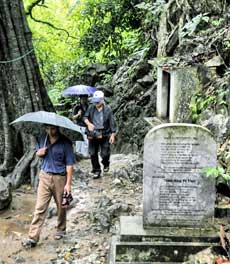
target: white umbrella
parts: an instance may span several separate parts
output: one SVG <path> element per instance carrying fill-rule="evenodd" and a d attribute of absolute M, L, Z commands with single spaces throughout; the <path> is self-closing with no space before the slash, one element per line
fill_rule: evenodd
<path fill-rule="evenodd" d="M 60 132 L 68 137 L 70 140 L 75 141 L 83 141 L 83 136 L 79 126 L 74 124 L 71 120 L 66 117 L 57 114 L 53 112 L 39 111 L 35 112 L 32 112 L 25 114 L 17 119 L 10 123 L 10 125 L 14 125 L 16 129 L 21 130 L 26 133 L 29 134 L 36 136 L 40 135 L 45 132 L 44 126 L 42 125 L 46 124 L 56 126 L 60 128 Z"/>

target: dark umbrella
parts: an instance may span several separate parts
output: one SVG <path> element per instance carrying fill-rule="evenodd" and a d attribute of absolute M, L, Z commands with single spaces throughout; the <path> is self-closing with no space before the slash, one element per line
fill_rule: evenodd
<path fill-rule="evenodd" d="M 70 140 L 75 141 L 83 141 L 83 136 L 79 126 L 74 124 L 72 121 L 65 117 L 52 112 L 40 111 L 36 112 L 33 112 L 25 114 L 12 122 L 10 124 L 14 125 L 16 128 L 28 134 L 31 134 L 35 136 L 38 136 L 44 133 L 44 128 L 43 124 L 53 125 L 59 127 L 61 133 L 67 136 Z"/>
<path fill-rule="evenodd" d="M 65 89 L 62 93 L 62 95 L 66 96 L 71 95 L 69 96 L 74 95 L 90 95 L 94 93 L 97 89 L 95 87 L 83 85 L 76 85 Z"/>

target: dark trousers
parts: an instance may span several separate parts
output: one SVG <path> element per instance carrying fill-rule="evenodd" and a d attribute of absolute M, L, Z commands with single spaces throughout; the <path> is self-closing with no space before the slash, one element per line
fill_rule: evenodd
<path fill-rule="evenodd" d="M 109 137 L 105 137 L 101 138 L 89 139 L 89 152 L 91 159 L 92 168 L 93 172 L 96 172 L 101 171 L 98 154 L 98 153 L 100 149 L 100 154 L 102 159 L 102 163 L 104 167 L 109 167 L 110 161 L 110 148 Z"/>

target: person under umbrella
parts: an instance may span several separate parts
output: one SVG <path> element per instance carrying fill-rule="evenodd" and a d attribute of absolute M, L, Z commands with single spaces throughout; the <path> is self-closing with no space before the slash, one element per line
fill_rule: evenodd
<path fill-rule="evenodd" d="M 44 134 L 44 124 L 50 124 L 48 125 L 58 126 L 61 133 L 68 137 L 71 141 L 82 140 L 83 140 L 83 135 L 79 127 L 80 126 L 75 125 L 71 120 L 66 117 L 60 115 L 53 112 L 41 111 L 35 111 L 37 112 L 33 112 L 27 113 L 17 118 L 17 119 L 10 123 L 10 125 L 13 125 L 16 129 L 28 134 L 35 135 L 33 136 L 38 137 L 42 134 Z"/>
<path fill-rule="evenodd" d="M 77 102 L 73 109 L 72 114 L 72 118 L 74 122 L 75 123 L 80 126 L 85 127 L 87 127 L 86 126 L 83 120 L 84 115 L 89 105 L 88 102 L 88 95 L 80 95 L 80 103 Z"/>
<path fill-rule="evenodd" d="M 80 156 L 87 157 L 89 156 L 88 151 L 88 141 L 86 136 L 85 133 L 86 126 L 83 120 L 83 117 L 88 107 L 88 96 L 92 95 L 97 89 L 95 87 L 87 85 L 79 84 L 78 85 L 72 86 L 67 88 L 62 91 L 62 95 L 65 96 L 79 96 L 80 98 L 80 104 L 76 104 L 72 112 L 72 118 L 74 122 L 78 125 L 79 125 L 81 132 L 85 135 L 84 138 L 84 142 L 76 141 L 76 153 L 80 155 Z"/>
<path fill-rule="evenodd" d="M 83 135 L 84 141 L 76 141 L 75 148 L 77 154 L 86 158 L 87 157 L 89 156 L 88 151 L 88 140 L 85 134 L 86 126 L 83 120 L 83 118 L 87 109 L 88 109 L 88 95 L 82 94 L 84 95 L 79 95 L 80 99 L 80 103 L 77 103 L 74 107 L 72 112 L 72 116 L 73 122 L 74 122 L 78 125 L 79 125 L 81 131 Z"/>
<path fill-rule="evenodd" d="M 51 199 L 53 196 L 57 207 L 58 216 L 57 217 L 57 230 L 54 239 L 60 239 L 65 235 L 66 229 L 66 208 L 62 206 L 62 199 L 63 193 L 69 195 L 71 194 L 71 184 L 73 172 L 73 166 L 75 162 L 75 159 L 71 141 L 59 131 L 59 127 L 47 124 L 45 126 L 46 135 L 40 137 L 36 147 L 36 156 L 41 159 L 41 170 L 39 174 L 39 183 L 37 193 L 37 197 L 35 209 L 32 221 L 29 230 L 28 239 L 22 242 L 22 245 L 26 248 L 31 248 L 36 246 L 38 242 L 45 217 Z"/>

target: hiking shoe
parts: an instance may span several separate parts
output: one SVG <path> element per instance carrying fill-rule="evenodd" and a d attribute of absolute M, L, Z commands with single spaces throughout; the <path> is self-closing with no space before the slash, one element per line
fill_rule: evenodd
<path fill-rule="evenodd" d="M 95 171 L 93 170 L 89 172 L 89 176 L 91 177 L 95 177 L 93 176 L 99 172 L 97 171 Z"/>
<path fill-rule="evenodd" d="M 37 243 L 35 240 L 31 239 L 27 239 L 27 240 L 21 242 L 23 243 L 21 243 L 24 248 L 29 249 L 35 247 Z"/>
<path fill-rule="evenodd" d="M 104 170 L 102 170 L 106 173 L 109 172 L 109 167 L 104 167 Z"/>
<path fill-rule="evenodd" d="M 55 240 L 59 240 L 63 238 L 66 234 L 66 232 L 64 231 L 57 231 L 57 232 L 54 237 Z"/>
<path fill-rule="evenodd" d="M 101 177 L 101 171 L 96 171 L 98 172 L 94 172 L 93 175 L 93 179 L 97 179 Z"/>

